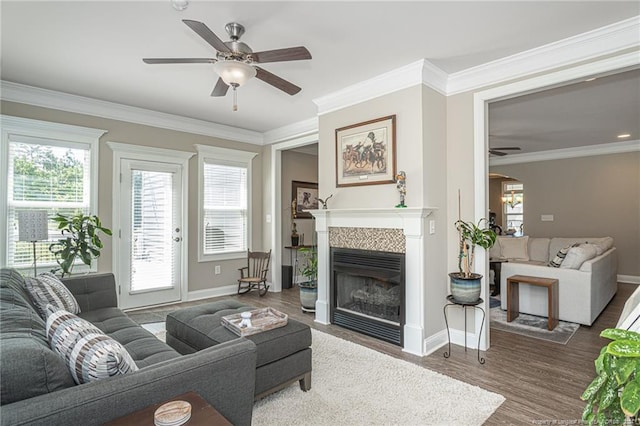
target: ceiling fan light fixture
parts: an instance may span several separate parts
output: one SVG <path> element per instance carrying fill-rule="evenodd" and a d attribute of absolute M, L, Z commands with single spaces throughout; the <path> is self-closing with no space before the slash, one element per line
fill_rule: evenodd
<path fill-rule="evenodd" d="M 217 61 L 213 66 L 214 70 L 227 85 L 235 87 L 239 87 L 245 84 L 250 79 L 256 76 L 256 69 L 253 67 L 243 62 L 231 60 Z"/>
<path fill-rule="evenodd" d="M 172 7 L 176 10 L 178 11 L 182 11 L 186 10 L 189 4 L 189 0 L 171 0 Z"/>

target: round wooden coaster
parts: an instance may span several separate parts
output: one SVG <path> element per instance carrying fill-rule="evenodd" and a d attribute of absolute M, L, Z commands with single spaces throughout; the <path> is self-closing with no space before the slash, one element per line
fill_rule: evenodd
<path fill-rule="evenodd" d="M 185 401 L 171 401 L 160 406 L 154 413 L 154 422 L 156 426 L 176 426 L 181 425 L 187 422 L 191 416 L 191 405 Z"/>

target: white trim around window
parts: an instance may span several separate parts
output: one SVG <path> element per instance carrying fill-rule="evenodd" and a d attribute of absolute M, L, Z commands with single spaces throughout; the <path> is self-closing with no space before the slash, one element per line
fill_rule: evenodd
<path fill-rule="evenodd" d="M 235 259 L 240 259 L 246 257 L 246 248 L 244 250 L 218 254 L 205 254 L 203 249 L 204 245 L 204 225 L 204 172 L 205 164 L 215 164 L 246 168 L 247 172 L 247 186 L 246 190 L 247 196 L 247 223 L 246 236 L 247 234 L 246 246 L 251 248 L 251 239 L 252 231 L 251 227 L 252 219 L 252 207 L 251 203 L 252 195 L 252 172 L 251 161 L 258 153 L 204 145 L 194 145 L 198 153 L 198 262 L 206 262 Z"/>
<path fill-rule="evenodd" d="M 90 152 L 89 166 L 90 164 L 89 209 L 91 214 L 98 214 L 98 175 L 99 153 L 99 138 L 108 131 L 97 129 L 37 120 L 5 115 L 0 115 L 1 132 L 0 157 L 0 174 L 3 182 L 8 182 L 9 164 L 9 142 L 20 142 L 85 149 Z M 0 228 L 0 263 L 5 266 L 8 261 L 8 216 L 9 212 L 8 197 L 8 185 L 0 185 L 0 221 L 3 225 Z M 97 271 L 97 266 L 94 261 L 91 267 L 90 271 Z M 48 269 L 51 265 L 42 265 L 43 269 Z M 80 264 L 76 270 L 82 270 Z"/>

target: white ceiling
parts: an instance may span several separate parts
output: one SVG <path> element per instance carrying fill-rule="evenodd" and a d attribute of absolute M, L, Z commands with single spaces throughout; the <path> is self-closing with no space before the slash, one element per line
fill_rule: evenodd
<path fill-rule="evenodd" d="M 449 74 L 611 24 L 640 14 L 640 2 L 580 1 L 556 2 L 426 2 L 350 2 L 192 1 L 186 11 L 178 12 L 172 8 L 169 1 L 75 1 L 13 2 L 2 0 L 1 5 L 2 80 L 263 132 L 315 117 L 318 109 L 312 100 L 425 58 Z M 309 61 L 264 64 L 263 68 L 304 88 L 298 95 L 290 96 L 254 78 L 238 91 L 239 112 L 232 112 L 231 92 L 224 98 L 214 98 L 209 95 L 217 79 L 209 64 L 149 65 L 142 63 L 142 57 L 215 57 L 213 49 L 183 23 L 182 18 L 202 21 L 221 38 L 227 40 L 224 25 L 232 20 L 243 24 L 247 31 L 241 39 L 255 51 L 305 45 L 314 57 Z M 494 111 L 506 121 L 492 131 L 528 137 L 535 113 L 528 109 L 519 118 L 514 106 L 507 103 Z M 527 108 L 548 110 L 549 99 L 535 96 Z M 590 111 L 597 117 L 607 114 L 611 109 L 602 107 Z M 597 97 L 599 105 L 608 92 L 603 88 Z M 588 125 L 592 120 L 582 120 L 581 125 Z"/>
<path fill-rule="evenodd" d="M 521 151 L 504 151 L 510 154 L 521 154 L 567 148 L 573 148 L 621 142 L 640 139 L 640 69 L 621 73 L 522 96 L 507 100 L 491 103 L 489 107 L 489 144 L 490 148 L 511 147 L 521 147 Z M 631 134 L 628 138 L 617 138 L 622 134 Z"/>

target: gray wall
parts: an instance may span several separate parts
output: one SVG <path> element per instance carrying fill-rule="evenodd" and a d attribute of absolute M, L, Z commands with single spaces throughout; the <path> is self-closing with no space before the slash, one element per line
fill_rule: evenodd
<path fill-rule="evenodd" d="M 254 209 L 251 223 L 252 231 L 252 247 L 257 249 L 263 247 L 262 196 L 263 179 L 262 172 L 262 156 L 263 146 L 234 142 L 216 138 L 169 130 L 119 121 L 2 101 L 1 105 L 2 113 L 7 115 L 108 130 L 100 139 L 99 158 L 99 175 L 98 214 L 105 226 L 112 228 L 112 210 L 113 154 L 105 141 L 111 141 L 129 144 L 195 152 L 194 144 L 198 144 L 231 148 L 260 153 L 253 159 L 252 190 L 252 205 Z M 237 283 L 238 268 L 245 265 L 247 261 L 235 260 L 216 262 L 198 262 L 197 249 L 198 170 L 197 155 L 193 155 L 189 163 L 189 203 L 187 215 L 189 227 L 188 268 L 188 290 L 192 291 L 224 286 Z M 112 272 L 112 238 L 107 238 L 98 265 L 99 272 Z M 214 265 L 221 265 L 221 274 L 214 276 Z"/>
<path fill-rule="evenodd" d="M 640 276 L 640 152 L 546 161 L 490 167 L 491 172 L 505 174 L 523 182 L 525 190 L 525 234 L 536 237 L 613 236 L 618 252 L 619 260 L 618 275 Z M 554 222 L 541 221 L 541 214 L 554 214 Z"/>

